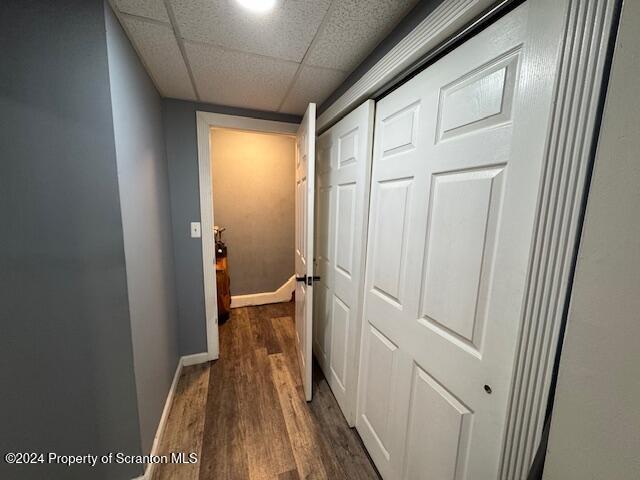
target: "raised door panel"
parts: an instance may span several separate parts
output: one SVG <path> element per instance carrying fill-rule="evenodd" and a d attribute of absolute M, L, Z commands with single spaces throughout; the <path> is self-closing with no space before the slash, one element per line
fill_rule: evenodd
<path fill-rule="evenodd" d="M 330 185 L 325 185 L 323 181 L 318 188 L 317 223 L 319 227 L 317 231 L 317 243 L 316 248 L 317 262 L 322 263 L 321 268 L 325 269 L 329 268 L 331 261 L 331 234 L 333 230 L 329 220 L 331 215 L 333 199 L 333 187 Z"/>
<path fill-rule="evenodd" d="M 522 47 L 519 45 L 514 48 L 457 79 L 441 88 L 439 96 L 437 140 L 441 140 L 505 123 L 511 119 L 518 65 Z"/>
<path fill-rule="evenodd" d="M 338 168 L 341 169 L 347 166 L 357 163 L 359 156 L 358 150 L 359 136 L 359 128 L 357 127 L 340 136 L 338 140 Z"/>
<path fill-rule="evenodd" d="M 390 457 L 392 408 L 394 399 L 392 385 L 398 374 L 397 347 L 370 323 L 367 327 L 367 351 L 365 352 L 366 364 L 363 381 L 363 394 L 364 399 L 360 413 L 359 430 L 364 427 L 375 440 L 374 447 L 387 461 Z"/>
<path fill-rule="evenodd" d="M 442 131 L 447 132 L 493 116 L 501 112 L 502 108 L 502 96 L 506 73 L 506 67 L 482 76 L 483 77 L 450 93 L 446 96 L 447 106 L 443 113 L 442 120 Z"/>
<path fill-rule="evenodd" d="M 472 412 L 448 390 L 415 364 L 414 370 L 408 429 L 405 471 L 405 480 L 463 480 L 467 478 L 466 472 L 470 432 L 472 424 Z"/>
<path fill-rule="evenodd" d="M 331 143 L 324 141 L 319 141 L 317 151 L 316 158 L 317 162 L 316 167 L 316 171 L 317 175 L 321 175 L 326 173 L 330 171 L 331 167 Z"/>
<path fill-rule="evenodd" d="M 382 139 L 381 141 L 382 156 L 386 157 L 411 150 L 415 148 L 417 144 L 418 130 L 418 125 L 419 103 L 415 102 L 388 116 L 381 122 L 381 131 L 379 134 Z"/>
<path fill-rule="evenodd" d="M 426 244 L 426 270 L 423 283 L 422 318 L 433 328 L 460 341 L 479 354 L 485 318 L 483 307 L 486 303 L 487 281 L 490 275 L 492 253 L 495 247 L 495 226 L 500 204 L 503 167 L 497 167 L 459 172 L 449 172 L 432 176 L 431 197 L 429 201 L 429 225 Z"/>
<path fill-rule="evenodd" d="M 296 184 L 296 197 L 297 201 L 296 206 L 296 259 L 300 263 L 299 268 L 303 269 L 306 264 L 307 252 L 307 228 L 305 220 L 306 219 L 307 197 L 307 177 L 301 177 Z"/>
<path fill-rule="evenodd" d="M 375 197 L 376 208 L 372 233 L 373 243 L 372 247 L 373 253 L 370 265 L 372 272 L 372 290 L 383 299 L 401 309 L 404 285 L 404 272 L 406 261 L 406 247 L 408 239 L 407 226 L 413 182 L 413 178 L 404 178 L 380 182 L 375 191 Z"/>
<path fill-rule="evenodd" d="M 350 309 L 338 296 L 334 295 L 332 309 L 332 335 L 330 365 L 332 388 L 336 388 L 344 393 L 346 390 L 346 381 L 348 354 L 350 323 Z"/>
<path fill-rule="evenodd" d="M 318 157 L 316 181 L 316 223 L 315 264 L 317 274 L 322 280 L 314 285 L 315 292 L 314 299 L 314 315 L 313 350 L 322 369 L 328 365 L 330 344 L 329 337 L 331 330 L 331 309 L 329 308 L 331 299 L 331 285 L 326 282 L 331 280 L 329 273 L 332 269 L 333 249 L 333 225 L 328 221 L 331 217 L 334 203 L 333 199 L 335 191 L 331 183 L 330 173 L 331 169 L 331 151 L 333 147 L 331 139 L 325 137 L 318 140 Z"/>
<path fill-rule="evenodd" d="M 336 260 L 335 267 L 337 272 L 345 276 L 349 279 L 351 278 L 353 267 L 354 244 L 356 204 L 356 182 L 338 185 L 337 189 L 336 222 L 335 245 L 335 256 Z"/>
<path fill-rule="evenodd" d="M 391 339 L 369 322 L 366 322 L 363 330 L 357 418 L 356 427 L 366 447 L 383 478 L 400 478 L 403 442 L 403 433 L 398 429 L 398 425 L 406 425 L 408 420 L 411 367 L 410 360 Z"/>

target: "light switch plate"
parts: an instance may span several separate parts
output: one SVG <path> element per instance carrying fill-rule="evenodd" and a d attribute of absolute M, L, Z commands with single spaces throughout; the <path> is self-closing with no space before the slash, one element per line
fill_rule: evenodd
<path fill-rule="evenodd" d="M 201 223 L 199 222 L 191 222 L 191 238 L 201 238 Z"/>

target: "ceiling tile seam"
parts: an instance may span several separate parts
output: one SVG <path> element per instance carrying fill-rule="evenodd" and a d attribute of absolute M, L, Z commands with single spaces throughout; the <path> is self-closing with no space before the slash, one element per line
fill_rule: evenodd
<path fill-rule="evenodd" d="M 177 21 L 169 0 L 163 0 L 164 5 L 171 23 L 173 33 L 179 49 L 182 55 L 185 66 L 192 85 L 193 90 L 197 100 L 202 101 L 199 93 L 197 87 L 192 69 L 188 59 L 182 38 L 183 38 L 180 32 Z"/>
<path fill-rule="evenodd" d="M 332 11 L 337 5 L 336 0 L 332 0 L 321 22 L 303 56 L 296 72 L 290 84 L 287 89 L 283 98 L 278 107 L 277 111 L 281 112 L 299 77 L 306 60 L 310 51 L 315 44 L 320 34 L 324 29 Z"/>
<path fill-rule="evenodd" d="M 183 42 L 187 44 L 215 48 L 226 52 L 246 54 L 246 55 L 277 62 L 291 64 L 300 65 L 300 62 L 277 57 L 254 53 L 249 51 L 230 48 L 219 44 L 190 39 L 185 37 L 182 37 Z M 321 70 L 326 70 L 341 73 L 347 73 L 346 71 L 332 67 L 320 66 L 310 64 L 306 64 L 307 66 Z"/>
<path fill-rule="evenodd" d="M 282 99 L 277 108 L 277 112 L 282 112 L 282 109 L 288 98 L 288 97 L 292 90 L 300 75 L 302 67 L 302 64 L 298 64 L 298 67 Z"/>
<path fill-rule="evenodd" d="M 148 17 L 143 16 L 130 13 L 118 10 L 123 17 L 128 17 L 135 20 L 141 21 L 147 23 L 154 24 L 159 26 L 163 26 L 167 28 L 172 28 L 170 23 Z"/>
<path fill-rule="evenodd" d="M 240 53 L 259 58 L 270 60 L 275 60 L 279 62 L 284 63 L 299 65 L 299 62 L 278 57 L 269 56 L 255 53 L 243 50 L 235 49 L 212 43 L 189 39 L 189 38 L 182 37 L 182 41 L 189 44 L 194 45 L 217 48 L 226 52 L 236 53 Z"/>
<path fill-rule="evenodd" d="M 401 13 L 394 23 L 385 23 L 382 29 L 378 31 L 379 39 L 373 46 L 369 48 L 366 52 L 361 58 L 359 63 L 352 67 L 349 71 L 345 71 L 349 76 L 358 67 L 360 63 L 370 56 L 377 48 L 391 33 L 400 23 L 407 16 L 411 13 L 416 6 L 419 1 L 414 4 L 407 10 L 401 10 Z"/>
<path fill-rule="evenodd" d="M 112 1 L 109 1 L 109 4 L 123 30 L 125 31 L 131 45 L 143 66 L 147 74 L 161 97 L 166 97 L 166 93 L 159 87 L 159 83 L 153 74 L 151 69 L 145 59 L 133 38 L 134 38 L 132 34 L 127 27 L 124 21 L 125 14 L 118 9 Z"/>

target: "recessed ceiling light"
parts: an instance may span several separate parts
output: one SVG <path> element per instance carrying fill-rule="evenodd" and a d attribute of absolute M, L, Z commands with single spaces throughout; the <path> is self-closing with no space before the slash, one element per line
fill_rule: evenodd
<path fill-rule="evenodd" d="M 262 13 L 267 11 L 273 8 L 276 0 L 237 0 L 242 6 L 252 11 Z"/>

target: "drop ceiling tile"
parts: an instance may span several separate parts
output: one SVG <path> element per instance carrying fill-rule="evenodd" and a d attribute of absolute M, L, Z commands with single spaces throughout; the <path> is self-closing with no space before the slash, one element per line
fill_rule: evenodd
<path fill-rule="evenodd" d="M 335 2 L 331 9 L 323 27 L 307 56 L 305 60 L 305 64 L 327 67 L 351 72 L 399 22 L 417 2 L 417 0 L 341 0 Z"/>
<path fill-rule="evenodd" d="M 169 23 L 169 19 L 163 0 L 113 0 L 114 4 L 119 11 L 130 14 L 149 18 Z"/>
<path fill-rule="evenodd" d="M 124 15 L 123 19 L 125 27 L 138 50 L 149 72 L 163 96 L 175 98 L 194 100 L 195 96 L 185 64 L 171 28 L 160 24 L 145 21 Z"/>
<path fill-rule="evenodd" d="M 251 13 L 234 0 L 170 0 L 177 22 L 180 33 L 185 39 L 213 44 L 231 49 L 300 62 L 308 48 L 331 2 L 330 0 L 276 0 L 276 5 L 273 10 L 264 14 Z"/>
<path fill-rule="evenodd" d="M 303 114 L 309 102 L 313 102 L 320 104 L 335 90 L 346 77 L 345 73 L 340 71 L 308 66 L 303 66 L 300 73 L 294 85 L 288 95 L 281 109 L 282 112 L 297 114 Z"/>
<path fill-rule="evenodd" d="M 298 63 L 277 60 L 236 51 L 231 51 L 208 45 L 185 42 L 185 49 L 201 99 L 207 102 L 263 110 L 275 111 L 284 97 L 298 67 Z"/>

